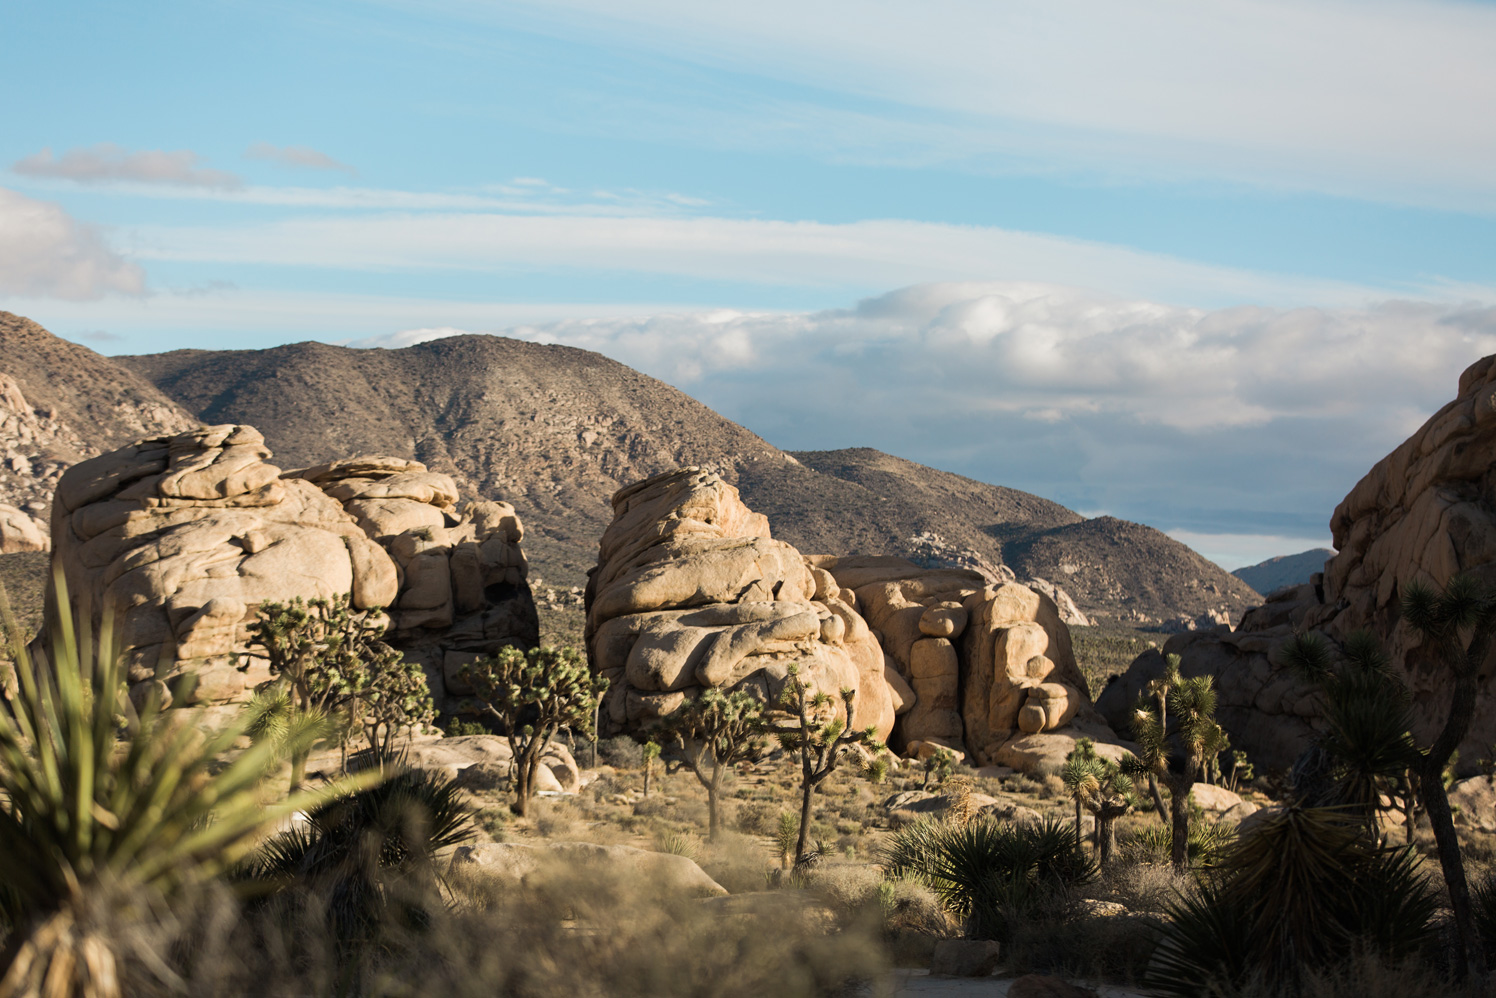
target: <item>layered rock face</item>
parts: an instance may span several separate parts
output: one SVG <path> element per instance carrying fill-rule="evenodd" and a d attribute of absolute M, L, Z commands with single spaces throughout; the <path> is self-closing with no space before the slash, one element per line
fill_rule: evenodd
<path fill-rule="evenodd" d="M 705 688 L 752 687 L 773 702 L 782 690 L 787 667 L 795 662 L 820 690 L 857 689 L 855 726 L 873 725 L 896 750 L 915 752 L 945 746 L 987 763 L 1010 759 L 1027 770 L 1069 750 L 1082 721 L 1087 735 L 1112 745 L 1117 741 L 1092 709 L 1058 608 L 1050 598 L 1016 583 L 993 584 L 983 573 L 960 569 L 927 569 L 900 558 L 805 556 L 771 537 L 767 519 L 744 506 L 736 489 L 711 472 L 690 468 L 646 480 L 619 492 L 587 592 L 589 652 L 593 667 L 612 682 L 605 703 L 606 731 L 644 731 Z"/>
<path fill-rule="evenodd" d="M 1337 641 L 1362 628 L 1380 637 L 1413 691 L 1420 739 L 1428 741 L 1442 725 L 1449 708 L 1448 674 L 1414 632 L 1397 618 L 1405 585 L 1417 579 L 1440 587 L 1462 572 L 1496 584 L 1496 357 L 1487 357 L 1468 368 L 1459 379 L 1458 395 L 1366 475 L 1336 509 L 1330 522 L 1337 552 L 1311 583 L 1276 593 L 1262 607 L 1248 611 L 1234 633 L 1226 628 L 1175 636 L 1163 649 L 1181 654 L 1184 674 L 1212 674 L 1221 692 L 1221 716 L 1235 743 L 1263 765 L 1288 766 L 1318 730 L 1318 713 L 1309 691 L 1274 661 L 1272 650 L 1296 633 L 1318 631 Z M 1482 686 L 1469 735 L 1459 750 L 1467 768 L 1488 752 L 1496 737 L 1496 692 L 1490 685 L 1496 662 L 1496 655 L 1481 667 Z M 1128 696 L 1162 660 L 1145 655 L 1101 699 L 1101 706 L 1114 715 Z"/>
<path fill-rule="evenodd" d="M 73 597 L 92 607 L 96 618 L 113 613 L 135 683 L 157 682 L 194 703 L 226 703 L 241 699 L 269 674 L 264 661 L 251 658 L 241 667 L 249 623 L 261 602 L 350 594 L 355 608 L 388 607 L 394 629 L 390 642 L 425 664 L 439 703 L 466 692 L 442 681 L 447 656 L 490 652 L 505 643 L 534 645 L 537 629 L 518 545 L 523 531 L 507 503 L 471 503 L 459 513 L 452 481 L 413 462 L 384 458 L 359 458 L 286 474 L 266 460 L 272 455 L 256 429 L 233 424 L 147 440 L 74 466 L 61 478 L 53 511 L 52 538 Z M 196 685 L 179 681 L 190 672 Z"/>
<path fill-rule="evenodd" d="M 912 697 L 897 676 L 886 678 L 883 651 L 854 607 L 828 572 L 814 572 L 797 550 L 772 538 L 766 518 L 746 508 L 735 489 L 713 472 L 689 468 L 646 479 L 613 496 L 614 519 L 601 538 L 598 567 L 590 574 L 586 595 L 588 652 L 594 669 L 611 681 L 604 703 L 604 733 L 646 729 L 705 688 L 752 688 L 771 703 L 778 701 L 790 666 L 797 663 L 803 678 L 823 691 L 857 690 L 852 725 L 875 728 L 880 739 L 889 736 L 896 714 Z"/>
<path fill-rule="evenodd" d="M 1080 721 L 1089 726 L 1087 734 L 1103 742 L 1116 741 L 1091 708 L 1085 681 L 1077 667 L 1060 610 L 1049 596 L 1013 582 L 992 583 L 983 573 L 957 569 L 926 569 L 900 558 L 820 556 L 809 560 L 855 594 L 856 603 L 877 635 L 893 669 L 911 686 L 917 699 L 900 721 L 894 747 L 918 750 L 921 743 L 969 751 L 977 763 L 1032 768 L 1035 755 L 1047 756 L 1061 744 L 1045 736 Z"/>

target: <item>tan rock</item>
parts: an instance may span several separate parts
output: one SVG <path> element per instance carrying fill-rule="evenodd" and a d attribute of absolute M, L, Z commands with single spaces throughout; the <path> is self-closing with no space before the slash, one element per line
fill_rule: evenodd
<path fill-rule="evenodd" d="M 916 698 L 910 690 L 892 688 L 885 678 L 886 660 L 875 636 L 826 571 L 817 575 L 793 546 L 771 539 L 766 519 L 743 506 L 736 490 L 713 473 L 688 469 L 651 478 L 615 494 L 613 520 L 600 543 L 600 559 L 586 592 L 589 656 L 594 669 L 615 683 L 604 703 L 608 726 L 614 731 L 650 725 L 678 708 L 693 691 L 708 687 L 748 689 L 776 703 L 792 665 L 817 689 L 836 696 L 842 688 L 855 690 L 853 727 L 872 727 L 882 739 L 892 730 L 898 710 Z"/>
<path fill-rule="evenodd" d="M 32 551 L 47 551 L 50 546 L 49 539 L 38 524 L 29 515 L 12 506 L 0 504 L 0 554 L 9 554 Z"/>
<path fill-rule="evenodd" d="M 1191 791 L 1191 800 L 1206 811 L 1227 812 L 1244 802 L 1239 795 L 1225 788 L 1205 783 L 1195 783 Z"/>

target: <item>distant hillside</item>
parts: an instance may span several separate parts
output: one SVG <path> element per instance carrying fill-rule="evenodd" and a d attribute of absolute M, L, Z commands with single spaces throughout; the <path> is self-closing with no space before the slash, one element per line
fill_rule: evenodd
<path fill-rule="evenodd" d="M 1284 587 L 1308 582 L 1313 574 L 1323 572 L 1325 563 L 1335 552 L 1331 549 L 1316 548 L 1296 554 L 1274 557 L 1255 565 L 1238 569 L 1231 573 L 1260 593 L 1267 594 Z"/>
<path fill-rule="evenodd" d="M 917 560 L 995 566 L 1007 563 L 1021 576 L 1042 576 L 1066 588 L 1085 613 L 1147 623 L 1223 609 L 1235 615 L 1258 599 L 1247 587 L 1182 545 L 1149 528 L 1110 519 L 1090 520 L 1041 497 L 939 471 L 869 449 L 788 454 L 663 382 L 592 352 L 491 336 L 459 336 L 396 350 L 361 350 L 310 342 L 254 351 L 179 351 L 155 355 L 97 359 L 89 378 L 165 401 L 175 419 L 184 413 L 205 423 L 244 422 L 260 428 L 282 467 L 291 468 L 361 453 L 414 458 L 453 476 L 468 495 L 508 499 L 517 506 L 527 526 L 525 546 L 535 571 L 550 586 L 580 585 L 595 560 L 597 542 L 611 516 L 610 497 L 620 486 L 689 463 L 712 468 L 738 484 L 750 506 L 769 515 L 775 534 L 809 553 L 897 554 Z M 46 352 L 76 349 L 42 331 Z M 50 376 L 67 388 L 66 364 Z M 0 355 L 0 375 L 11 358 Z"/>
<path fill-rule="evenodd" d="M 45 526 L 53 489 L 64 468 L 84 458 L 159 432 L 177 432 L 196 424 L 194 419 L 144 378 L 85 347 L 59 338 L 29 319 L 0 310 L 0 502 L 24 509 Z"/>

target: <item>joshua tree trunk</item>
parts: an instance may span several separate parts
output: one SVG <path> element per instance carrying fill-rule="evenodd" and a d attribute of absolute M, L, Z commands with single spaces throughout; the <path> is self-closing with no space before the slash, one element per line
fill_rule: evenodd
<path fill-rule="evenodd" d="M 1107 866 L 1115 849 L 1115 820 L 1129 810 L 1128 805 L 1114 806 L 1103 804 L 1096 814 L 1096 829 L 1098 860 L 1098 865 L 1103 868 Z"/>
<path fill-rule="evenodd" d="M 802 781 L 802 804 L 795 856 L 795 861 L 797 865 L 804 861 L 807 857 L 806 847 L 812 812 L 812 798 L 815 788 L 819 781 L 812 782 L 811 778 L 807 778 Z"/>
<path fill-rule="evenodd" d="M 1075 800 L 1075 828 L 1076 844 L 1077 850 L 1081 849 L 1083 844 L 1082 825 L 1082 803 L 1078 796 Z"/>
<path fill-rule="evenodd" d="M 645 757 L 645 764 L 643 795 L 647 798 L 650 793 L 653 762 L 653 758 Z"/>
<path fill-rule="evenodd" d="M 708 841 L 714 841 L 718 838 L 719 824 L 719 793 L 723 767 L 714 761 L 714 765 L 710 781 L 707 787 L 708 795 L 709 826 Z"/>
<path fill-rule="evenodd" d="M 1424 759 L 1420 772 L 1420 789 L 1434 835 L 1444 877 L 1447 884 L 1462 958 L 1460 970 L 1478 981 L 1484 979 L 1486 967 L 1484 949 L 1474 929 L 1469 889 L 1443 777 L 1446 766 L 1470 727 L 1477 693 L 1476 671 L 1491 642 L 1491 634 L 1477 635 L 1463 665 L 1456 673 L 1446 725 Z"/>
<path fill-rule="evenodd" d="M 1149 794 L 1160 820 L 1167 826 L 1170 820 L 1167 815 L 1168 811 L 1162 799 L 1156 775 L 1150 772 L 1147 778 Z"/>
<path fill-rule="evenodd" d="M 1168 785 L 1171 795 L 1170 805 L 1171 831 L 1171 863 L 1176 873 L 1186 873 L 1189 867 L 1188 852 L 1188 838 L 1189 816 L 1188 801 L 1193 781 L 1189 772 L 1182 774 L 1170 774 Z"/>

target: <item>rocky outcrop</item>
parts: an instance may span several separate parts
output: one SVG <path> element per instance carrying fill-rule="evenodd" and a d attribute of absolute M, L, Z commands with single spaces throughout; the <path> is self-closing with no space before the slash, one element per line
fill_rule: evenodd
<path fill-rule="evenodd" d="M 1274 592 L 1265 604 L 1246 613 L 1234 632 L 1223 627 L 1177 635 L 1164 644 L 1163 653 L 1180 653 L 1184 675 L 1215 675 L 1221 703 L 1218 714 L 1237 748 L 1244 748 L 1258 765 L 1288 766 L 1319 729 L 1318 711 L 1312 693 L 1276 662 L 1272 650 L 1295 634 L 1316 631 L 1338 641 L 1363 628 L 1380 637 L 1413 693 L 1417 736 L 1426 743 L 1442 725 L 1448 710 L 1448 675 L 1433 653 L 1397 616 L 1404 587 L 1417 579 L 1440 587 L 1462 572 L 1496 584 L 1496 371 L 1496 357 L 1486 357 L 1460 376 L 1458 395 L 1366 475 L 1336 509 L 1330 523 L 1337 552 L 1308 584 Z M 1496 691 L 1488 681 L 1496 671 L 1496 654 L 1481 667 L 1482 685 L 1468 737 L 1460 749 L 1464 773 L 1496 743 Z M 1104 712 L 1115 719 L 1128 699 L 1163 665 L 1158 653 L 1144 654 L 1099 700 Z"/>
<path fill-rule="evenodd" d="M 54 336 L 32 321 L 0 310 L 0 503 L 20 510 L 45 538 L 53 493 L 64 470 L 73 463 L 148 435 L 185 431 L 197 422 L 136 374 L 86 348 Z M 7 534 L 13 550 L 33 550 L 15 547 L 20 530 L 13 515 L 0 514 L 0 553 L 4 553 Z"/>
<path fill-rule="evenodd" d="M 53 544 L 73 598 L 116 620 L 133 683 L 159 682 L 188 703 L 226 703 L 241 699 L 269 674 L 264 661 L 246 654 L 247 627 L 261 602 L 350 594 L 355 608 L 388 607 L 393 629 L 390 642 L 424 664 L 439 703 L 451 708 L 465 690 L 444 678 L 456 671 L 445 667 L 509 643 L 534 645 L 537 627 L 518 546 L 522 531 L 511 507 L 501 503 L 470 503 L 459 512 L 451 481 L 413 462 L 363 457 L 287 474 L 268 462 L 271 453 L 255 428 L 232 424 L 147 440 L 71 467 L 59 483 L 52 525 Z"/>
<path fill-rule="evenodd" d="M 857 690 L 853 726 L 872 727 L 885 739 L 909 696 L 898 677 L 886 678 L 883 651 L 842 589 L 827 572 L 815 572 L 792 546 L 772 539 L 767 519 L 744 506 L 736 489 L 713 472 L 691 467 L 651 478 L 619 491 L 613 498 L 614 519 L 601 539 L 598 562 L 586 589 L 588 652 L 593 668 L 611 682 L 604 704 L 604 732 L 645 730 L 705 688 L 751 688 L 770 703 L 778 702 L 790 665 L 798 665 L 803 677 L 821 691 Z"/>
<path fill-rule="evenodd" d="M 0 503 L 0 554 L 10 554 L 23 552 L 46 551 L 50 546 L 49 539 L 37 521 L 16 507 Z"/>
<path fill-rule="evenodd" d="M 875 633 L 892 668 L 910 685 L 916 697 L 912 709 L 900 718 L 894 747 L 915 752 L 928 743 L 968 751 L 977 765 L 1006 764 L 1014 757 L 1025 770 L 1033 768 L 1033 760 L 1021 751 L 1025 739 L 1071 728 L 1076 721 L 1090 725 L 1089 735 L 1105 743 L 1116 740 L 1091 708 L 1086 683 L 1076 664 L 1066 626 L 1054 601 L 1039 591 L 1011 582 L 994 582 L 981 572 L 959 569 L 927 569 L 901 558 L 814 556 L 809 563 L 829 573 L 842 588 L 855 591 L 856 603 Z M 1012 741 L 1017 754 L 1002 751 Z M 1073 742 L 1073 737 L 1060 736 L 1058 742 Z"/>

